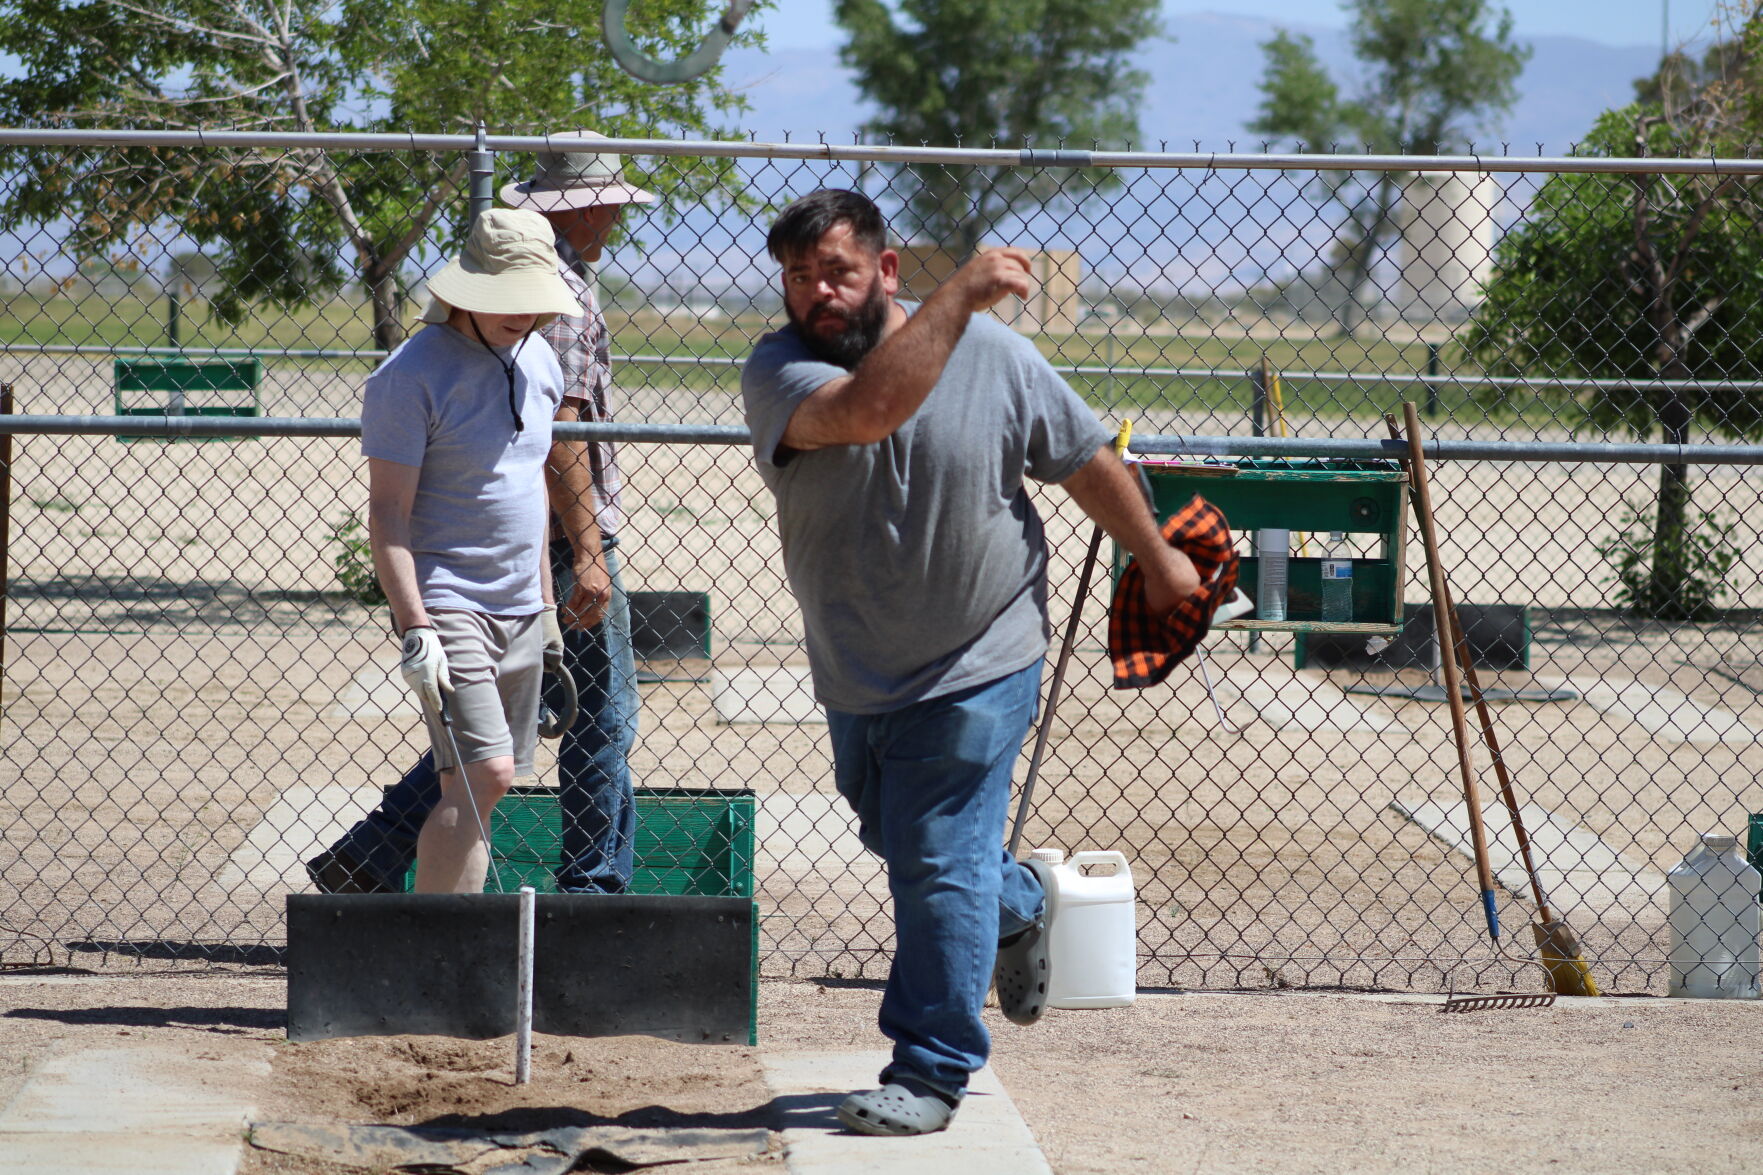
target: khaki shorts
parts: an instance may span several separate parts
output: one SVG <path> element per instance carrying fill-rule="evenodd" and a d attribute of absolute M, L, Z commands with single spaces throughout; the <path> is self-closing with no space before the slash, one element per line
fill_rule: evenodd
<path fill-rule="evenodd" d="M 532 775 L 537 736 L 538 710 L 542 681 L 543 630 L 539 614 L 501 618 L 467 610 L 432 609 L 427 612 L 446 655 L 452 690 L 446 697 L 452 735 L 438 723 L 426 717 L 438 770 L 454 767 L 453 742 L 466 765 L 501 756 L 513 756 L 516 776 Z"/>

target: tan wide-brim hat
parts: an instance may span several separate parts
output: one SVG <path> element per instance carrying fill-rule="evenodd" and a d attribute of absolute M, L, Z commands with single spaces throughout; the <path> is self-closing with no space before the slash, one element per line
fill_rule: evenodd
<path fill-rule="evenodd" d="M 500 191 L 501 199 L 510 206 L 544 212 L 584 208 L 612 204 L 653 203 L 656 196 L 623 180 L 618 156 L 582 149 L 567 149 L 537 155 L 537 171 L 532 179 L 504 186 Z M 607 137 L 592 131 L 583 130 L 549 136 L 551 141 L 604 141 Z"/>
<path fill-rule="evenodd" d="M 525 209 L 499 208 L 482 212 L 474 223 L 462 252 L 428 281 L 430 303 L 421 320 L 427 323 L 445 322 L 452 308 L 491 314 L 536 314 L 542 327 L 558 315 L 580 315 L 584 309 L 560 275 L 553 227 L 538 213 Z"/>

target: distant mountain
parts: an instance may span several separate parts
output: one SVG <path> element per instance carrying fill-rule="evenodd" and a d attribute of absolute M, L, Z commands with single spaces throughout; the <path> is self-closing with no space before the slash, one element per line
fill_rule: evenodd
<path fill-rule="evenodd" d="M 1263 69 L 1261 46 L 1280 26 L 1266 19 L 1209 13 L 1169 18 L 1172 40 L 1155 41 L 1140 52 L 1137 64 L 1152 76 L 1140 122 L 1150 150 L 1259 150 L 1260 143 L 1242 128 L 1255 117 L 1260 98 L 1256 85 Z M 1488 132 L 1484 142 L 1497 151 L 1503 142 L 1516 154 L 1566 154 L 1602 111 L 1632 99 L 1632 81 L 1657 67 L 1657 50 L 1644 47 L 1611 47 L 1572 37 L 1543 37 L 1532 40 L 1534 52 L 1519 83 L 1520 100 L 1502 128 Z M 727 56 L 727 83 L 746 94 L 755 109 L 733 121 L 762 141 L 826 139 L 846 143 L 869 112 L 837 58 L 836 47 L 824 50 L 732 51 Z M 1318 55 L 1339 80 L 1352 77 L 1355 66 L 1343 30 L 1287 25 L 1314 38 Z"/>

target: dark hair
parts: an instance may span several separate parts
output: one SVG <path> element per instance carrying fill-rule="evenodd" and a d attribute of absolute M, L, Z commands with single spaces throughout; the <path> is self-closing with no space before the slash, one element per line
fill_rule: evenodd
<path fill-rule="evenodd" d="M 770 255 L 779 262 L 786 264 L 816 246 L 825 235 L 840 223 L 849 223 L 858 243 L 873 253 L 880 253 L 886 246 L 885 224 L 879 209 L 873 202 L 858 192 L 840 189 L 821 189 L 792 203 L 781 213 L 768 234 L 767 245 Z"/>

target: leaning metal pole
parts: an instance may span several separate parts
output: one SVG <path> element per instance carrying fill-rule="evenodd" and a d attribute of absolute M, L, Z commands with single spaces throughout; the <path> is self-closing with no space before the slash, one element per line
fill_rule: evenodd
<path fill-rule="evenodd" d="M 7 600 L 9 593 L 10 533 L 10 505 L 12 494 L 13 434 L 9 431 L 0 435 L 0 717 L 4 714 L 5 703 L 4 690 L 6 656 Z M 0 416 L 11 417 L 14 407 L 13 384 L 0 384 Z"/>

